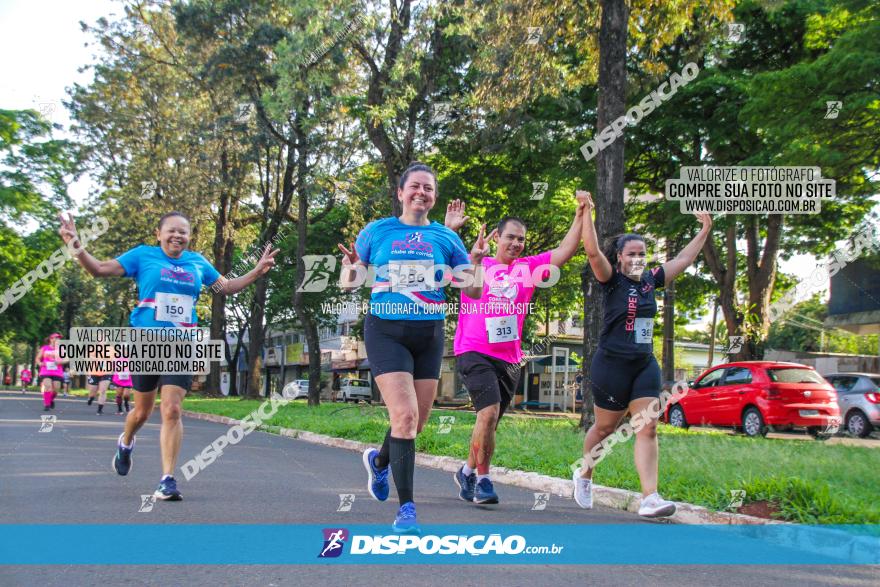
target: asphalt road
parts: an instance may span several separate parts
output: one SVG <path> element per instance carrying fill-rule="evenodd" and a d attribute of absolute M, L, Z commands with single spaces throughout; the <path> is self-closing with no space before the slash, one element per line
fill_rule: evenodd
<path fill-rule="evenodd" d="M 110 470 L 115 441 L 122 428 L 122 417 L 114 415 L 115 405 L 108 405 L 109 413 L 99 418 L 83 399 L 58 399 L 52 432 L 40 433 L 42 405 L 38 394 L 1 393 L 0 398 L 0 510 L 3 524 L 314 524 L 329 525 L 390 524 L 396 511 L 396 496 L 381 504 L 368 497 L 360 454 L 258 432 L 251 433 L 187 483 L 178 475 L 184 502 L 155 504 L 150 512 L 141 512 L 141 495 L 153 492 L 161 471 L 158 443 L 159 425 L 158 412 L 138 435 L 133 468 L 128 477 L 120 477 Z M 442 584 L 471 585 L 660 585 L 878 585 L 880 568 L 863 566 L 671 566 L 662 564 L 623 566 L 508 565 L 476 566 L 429 565 L 349 565 L 345 566 L 189 565 L 169 566 L 125 565 L 127 549 L 150 549 L 133 535 L 129 544 L 95 544 L 95 548 L 118 550 L 118 566 L 61 565 L 0 567 L 0 585 L 294 585 L 427 585 Z M 416 492 L 420 524 L 653 524 L 631 513 L 601 508 L 586 513 L 568 499 L 552 496 L 546 510 L 533 510 L 534 493 L 511 486 L 496 486 L 502 502 L 499 506 L 479 507 L 459 501 L 449 473 L 419 467 L 416 476 Z M 186 419 L 181 461 L 189 459 L 227 430 L 225 425 Z M 340 494 L 356 495 L 350 512 L 339 512 Z M 47 537 L 47 549 L 65 549 Z"/>

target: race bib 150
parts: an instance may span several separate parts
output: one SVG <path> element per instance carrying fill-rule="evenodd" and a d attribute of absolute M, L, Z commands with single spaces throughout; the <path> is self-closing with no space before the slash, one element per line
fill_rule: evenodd
<path fill-rule="evenodd" d="M 191 320 L 193 307 L 193 300 L 192 296 L 185 294 L 181 294 L 161 292 L 156 292 L 156 310 L 155 319 L 158 321 L 181 322 L 188 322 Z"/>

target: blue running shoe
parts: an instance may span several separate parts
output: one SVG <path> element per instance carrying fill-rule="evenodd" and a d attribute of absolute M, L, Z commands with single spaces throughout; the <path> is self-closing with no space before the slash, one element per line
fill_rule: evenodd
<path fill-rule="evenodd" d="M 388 465 L 383 470 L 376 467 L 374 463 L 374 458 L 380 453 L 375 449 L 366 449 L 363 454 L 362 460 L 368 473 L 368 482 L 367 487 L 368 491 L 373 498 L 379 501 L 384 501 L 388 498 L 389 492 L 389 487 L 388 476 L 390 468 Z"/>
<path fill-rule="evenodd" d="M 157 489 L 154 493 L 154 497 L 161 500 L 172 501 L 178 501 L 182 500 L 182 494 L 177 490 L 176 481 L 173 477 L 166 477 L 161 480 Z"/>
<path fill-rule="evenodd" d="M 454 480 L 456 484 L 460 489 L 459 494 L 460 499 L 470 502 L 474 500 L 474 494 L 476 483 L 476 474 L 472 472 L 470 475 L 464 475 L 462 466 L 458 470 L 454 475 Z"/>
<path fill-rule="evenodd" d="M 392 527 L 393 532 L 400 534 L 413 534 L 420 535 L 421 531 L 417 523 L 415 504 L 412 502 L 407 502 L 400 506 L 398 513 Z"/>
<path fill-rule="evenodd" d="M 123 434 L 121 434 L 117 442 L 117 450 L 113 459 L 113 467 L 117 474 L 124 476 L 128 474 L 132 466 L 132 453 L 135 442 L 134 436 L 132 440 L 131 448 L 124 448 L 122 445 Z"/>
<path fill-rule="evenodd" d="M 473 499 L 474 503 L 481 504 L 497 504 L 499 501 L 498 495 L 495 493 L 493 485 L 489 478 L 483 478 L 476 483 L 476 486 Z"/>

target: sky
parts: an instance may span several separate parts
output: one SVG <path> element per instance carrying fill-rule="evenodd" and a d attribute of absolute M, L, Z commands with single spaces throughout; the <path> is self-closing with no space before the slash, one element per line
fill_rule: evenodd
<path fill-rule="evenodd" d="M 0 53 L 3 57 L 0 79 L 0 109 L 45 109 L 49 111 L 48 119 L 67 128 L 70 121 L 62 104 L 66 96 L 66 89 L 77 83 L 87 83 L 91 78 L 91 72 L 78 72 L 79 68 L 93 62 L 93 48 L 84 45 L 92 39 L 80 29 L 80 21 L 92 23 L 100 17 L 123 13 L 121 3 L 108 0 L 49 1 L 45 0 L 0 0 Z M 816 267 L 817 261 L 812 255 L 798 255 L 789 260 L 779 262 L 782 271 L 796 275 L 799 280 L 807 278 Z M 86 176 L 70 187 L 70 196 L 78 203 L 85 202 L 92 181 Z M 706 318 L 694 324 L 704 325 L 708 323 L 708 310 Z"/>

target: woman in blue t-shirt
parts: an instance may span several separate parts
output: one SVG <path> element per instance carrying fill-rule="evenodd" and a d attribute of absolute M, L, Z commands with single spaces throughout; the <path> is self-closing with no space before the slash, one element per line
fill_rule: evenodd
<path fill-rule="evenodd" d="M 604 440 L 614 433 L 627 412 L 631 415 L 629 435 L 635 434 L 635 465 L 640 478 L 642 493 L 639 514 L 646 517 L 665 517 L 675 513 L 675 504 L 665 500 L 657 493 L 658 477 L 658 448 L 656 434 L 657 421 L 663 409 L 660 403 L 661 372 L 653 353 L 653 321 L 657 311 L 655 292 L 670 283 L 694 262 L 711 230 L 712 220 L 710 214 L 696 214 L 703 227 L 694 239 L 674 258 L 647 271 L 645 238 L 636 234 L 619 235 L 608 239 L 604 253 L 600 250 L 592 215 L 593 203 L 589 193 L 580 190 L 576 196 L 586 202 L 583 241 L 590 265 L 601 286 L 604 303 L 604 323 L 590 369 L 595 422 L 585 436 L 583 455 L 584 465 L 573 473 L 575 501 L 583 508 L 592 508 L 592 475 L 595 465 L 605 454 Z"/>
<path fill-rule="evenodd" d="M 124 253 L 115 259 L 99 261 L 81 246 L 72 218 L 61 216 L 60 234 L 66 245 L 72 242 L 79 263 L 94 277 L 126 276 L 136 280 L 138 287 L 138 304 L 130 316 L 130 326 L 137 328 L 192 328 L 197 324 L 196 305 L 202 286 L 222 285 L 211 288 L 227 295 L 241 291 L 273 267 L 278 250 L 271 251 L 268 245 L 254 268 L 245 275 L 227 280 L 201 254 L 187 250 L 191 238 L 190 222 L 181 212 L 168 212 L 160 218 L 155 234 L 159 246 L 141 245 Z M 137 431 L 145 424 L 152 411 L 157 393 L 162 392 L 160 441 L 163 472 L 155 497 L 163 500 L 178 501 L 182 498 L 173 475 L 179 454 L 183 429 L 180 417 L 182 401 L 192 384 L 192 374 L 169 373 L 160 375 L 131 374 L 131 385 L 138 394 L 135 406 L 126 419 L 124 432 L 119 437 L 113 465 L 118 475 L 127 475 L 131 467 L 131 456 Z"/>
<path fill-rule="evenodd" d="M 400 506 L 392 529 L 402 533 L 419 533 L 413 496 L 413 479 L 415 464 L 415 438 L 427 421 L 436 394 L 444 346 L 445 299 L 442 284 L 448 281 L 449 270 L 471 284 L 459 283 L 466 295 L 478 299 L 482 294 L 482 258 L 490 252 L 483 225 L 470 255 L 458 235 L 444 225 L 429 221 L 428 214 L 437 200 L 437 183 L 434 171 L 424 164 L 414 163 L 399 178 L 398 197 L 403 207 L 401 216 L 384 218 L 371 223 L 362 230 L 350 250 L 339 244 L 349 281 L 353 282 L 350 273 L 358 265 L 376 270 L 369 311 L 364 324 L 365 345 L 371 369 L 389 413 L 391 425 L 380 450 L 367 449 L 361 458 L 368 473 L 368 490 L 375 499 L 383 501 L 389 496 L 388 469 L 393 473 Z"/>

